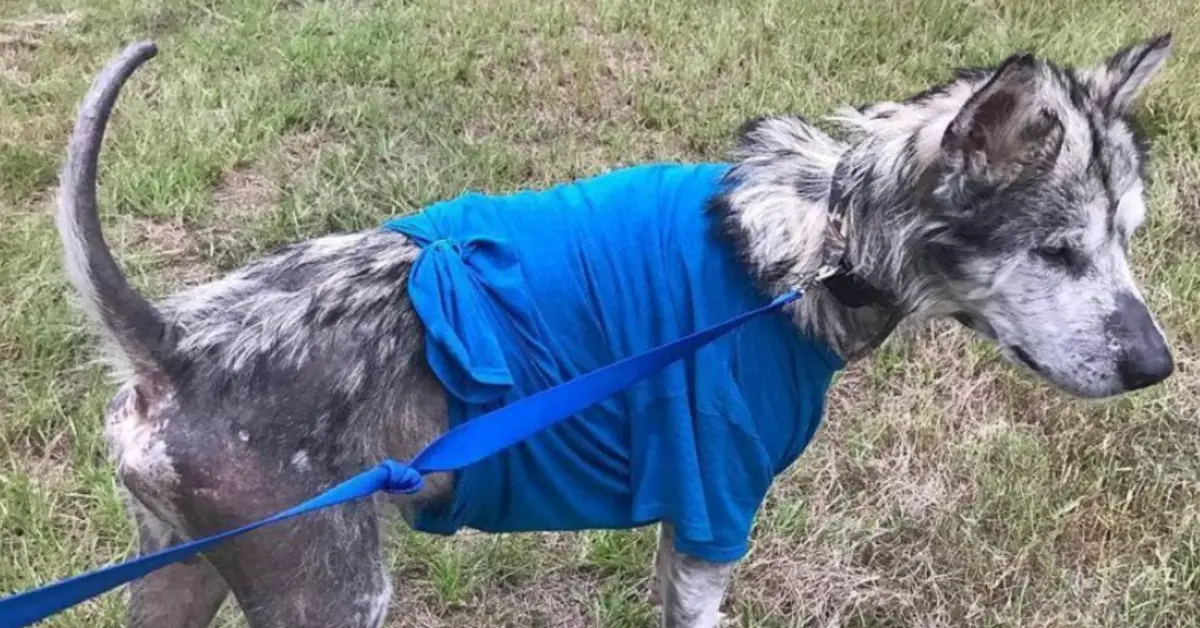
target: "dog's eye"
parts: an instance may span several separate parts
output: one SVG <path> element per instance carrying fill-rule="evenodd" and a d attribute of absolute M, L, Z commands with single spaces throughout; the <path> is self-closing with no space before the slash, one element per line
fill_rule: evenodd
<path fill-rule="evenodd" d="M 1074 257 L 1070 247 L 1059 245 L 1040 247 L 1035 249 L 1035 253 L 1040 257 L 1049 262 L 1056 264 L 1067 266 L 1073 265 Z"/>

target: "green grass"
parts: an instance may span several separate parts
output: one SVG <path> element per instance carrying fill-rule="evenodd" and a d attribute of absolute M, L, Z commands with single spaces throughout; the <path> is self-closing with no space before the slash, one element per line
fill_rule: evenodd
<path fill-rule="evenodd" d="M 100 412 L 112 388 L 96 365 L 61 272 L 50 207 L 54 173 L 77 103 L 98 67 L 126 41 L 152 36 L 162 53 L 134 76 L 118 107 L 102 160 L 103 219 L 119 256 L 140 287 L 156 295 L 225 270 L 286 241 L 377 224 L 380 219 L 471 188 L 496 191 L 532 186 L 650 159 L 719 159 L 743 118 L 794 110 L 816 116 L 844 103 L 899 97 L 945 77 L 954 66 L 995 62 L 1016 48 L 1029 48 L 1068 62 L 1090 62 L 1126 43 L 1168 28 L 1176 33 L 1175 55 L 1147 95 L 1142 114 L 1155 140 L 1150 224 L 1135 244 L 1138 270 L 1177 350 L 1179 373 L 1163 388 L 1103 405 L 1069 401 L 1000 363 L 994 351 L 943 325 L 893 342 L 871 362 L 846 372 L 833 393 L 829 420 L 808 452 L 772 493 L 726 608 L 734 626 L 1183 626 L 1200 624 L 1200 378 L 1197 347 L 1200 334 L 1200 101 L 1195 96 L 1200 18 L 1192 0 L 1007 0 L 994 2 L 934 0 L 779 0 L 741 3 L 694 0 L 463 0 L 450 4 L 431 0 L 7 0 L 0 10 L 0 324 L 0 592 L 22 589 L 116 560 L 134 549 L 100 440 Z M 395 524 L 389 547 L 396 588 L 392 626 L 651 626 L 656 621 L 647 581 L 654 540 L 649 531 L 493 538 L 472 534 L 449 540 L 412 535 Z M 113 593 L 48 622 L 57 627 L 119 626 L 125 596 Z M 240 615 L 227 604 L 223 624 L 240 625 Z"/>

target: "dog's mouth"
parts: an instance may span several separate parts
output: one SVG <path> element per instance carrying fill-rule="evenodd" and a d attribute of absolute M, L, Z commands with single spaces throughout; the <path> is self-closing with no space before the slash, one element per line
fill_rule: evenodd
<path fill-rule="evenodd" d="M 1013 345 L 1009 347 L 1015 357 L 1028 368 L 1034 372 L 1039 373 L 1042 371 L 1041 365 L 1035 360 L 1023 349 L 1019 346 Z"/>
<path fill-rule="evenodd" d="M 964 312 L 952 314 L 953 318 L 965 326 L 992 340 L 997 340 L 997 335 L 991 325 L 982 319 Z M 1017 345 L 1007 345 L 1006 347 L 1015 359 L 1034 372 L 1041 373 L 1044 368 L 1021 347 Z"/>
<path fill-rule="evenodd" d="M 956 321 L 991 340 L 997 340 L 997 335 L 991 325 L 982 319 L 964 312 L 959 312 L 951 315 Z"/>

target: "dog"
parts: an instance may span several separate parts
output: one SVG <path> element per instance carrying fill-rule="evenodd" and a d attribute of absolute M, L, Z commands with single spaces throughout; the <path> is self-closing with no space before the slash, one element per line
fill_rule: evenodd
<path fill-rule="evenodd" d="M 1127 260 L 1128 246 L 1146 214 L 1143 193 L 1147 143 L 1132 119 L 1138 96 L 1170 55 L 1170 34 L 1123 48 L 1093 67 L 1069 68 L 1030 54 L 1014 54 L 993 68 L 960 70 L 953 79 L 902 100 L 845 109 L 830 117 L 841 129 L 833 135 L 792 114 L 748 121 L 717 184 L 686 208 L 687 219 L 709 223 L 714 244 L 694 253 L 664 238 L 653 252 L 673 265 L 703 264 L 728 253 L 740 281 L 766 299 L 809 281 L 822 263 L 832 232 L 842 239 L 856 289 L 876 297 L 852 304 L 831 284 L 814 286 L 782 315 L 787 325 L 770 327 L 781 345 L 797 339 L 830 352 L 829 371 L 869 354 L 897 324 L 951 316 L 997 347 L 1007 359 L 1074 397 L 1102 399 L 1153 386 L 1169 377 L 1175 366 L 1163 332 L 1145 303 Z M 465 245 L 430 246 L 404 230 L 373 229 L 295 243 L 225 276 L 152 303 L 131 287 L 103 239 L 96 203 L 97 164 L 105 126 L 122 85 L 155 51 L 152 44 L 131 45 L 98 76 L 82 104 L 61 174 L 57 218 L 68 273 L 103 342 L 102 353 L 121 384 L 106 410 L 106 438 L 144 553 L 241 525 L 292 505 L 385 458 L 408 459 L 453 423 L 454 403 L 446 375 L 435 371 L 433 332 L 408 285 L 419 277 L 414 264 L 463 264 Z M 416 496 L 385 496 L 344 505 L 240 537 L 195 560 L 169 566 L 130 585 L 129 626 L 207 627 L 230 590 L 254 628 L 308 626 L 377 627 L 383 623 L 392 589 L 380 546 L 379 509 L 391 502 L 412 522 L 454 500 L 456 476 L 434 473 Z M 715 627 L 737 557 L 715 561 L 689 551 L 680 538 L 693 522 L 668 510 L 658 514 L 661 535 L 655 569 L 665 627 Z M 700 283 L 690 295 L 665 291 L 670 317 L 648 312 L 641 325 L 684 320 L 688 311 L 712 304 Z M 640 192 L 627 187 L 593 212 L 609 216 Z M 547 257 L 534 266 L 567 273 L 573 261 Z M 598 250 L 601 257 L 643 256 L 644 252 Z M 709 466 L 705 477 L 724 483 L 723 469 Z M 708 516 L 724 517 L 723 502 L 711 502 Z"/>

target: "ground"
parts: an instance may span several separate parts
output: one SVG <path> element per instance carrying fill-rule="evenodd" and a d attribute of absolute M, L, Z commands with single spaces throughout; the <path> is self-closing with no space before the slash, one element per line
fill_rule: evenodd
<path fill-rule="evenodd" d="M 109 238 L 139 286 L 155 295 L 202 280 L 283 243 L 335 230 L 357 229 L 469 188 L 496 191 L 527 187 L 651 159 L 721 159 L 739 122 L 752 115 L 793 111 L 819 117 L 836 105 L 902 96 L 948 76 L 954 66 L 994 63 L 1015 49 L 1030 49 L 1069 62 L 1090 62 L 1131 41 L 1173 29 L 1176 53 L 1147 94 L 1141 117 L 1154 140 L 1149 226 L 1135 241 L 1138 272 L 1177 352 L 1178 373 L 1165 387 L 1100 405 L 1070 401 L 1000 362 L 995 352 L 947 324 L 913 332 L 845 374 L 833 392 L 830 416 L 810 450 L 773 491 L 725 609 L 735 626 L 1180 626 L 1200 624 L 1200 311 L 1200 109 L 1193 88 L 1200 71 L 1200 17 L 1192 0 L 893 0 L 767 0 L 763 2 L 585 0 L 5 0 L 0 12 L 0 407 L 0 592 L 24 589 L 116 560 L 134 550 L 99 436 L 101 410 L 113 388 L 97 365 L 61 271 L 52 220 L 52 185 L 75 108 L 97 68 L 126 41 L 154 37 L 162 53 L 136 74 L 122 97 L 102 158 L 103 217 Z M 652 626 L 656 616 L 647 588 L 652 532 L 439 539 L 412 535 L 396 524 L 389 541 L 396 592 L 390 626 Z M 116 592 L 52 620 L 49 627 L 118 627 L 126 597 Z M 242 625 L 240 615 L 227 603 L 221 625 Z"/>

